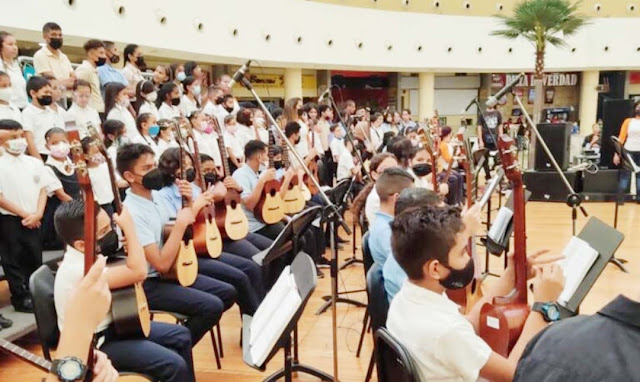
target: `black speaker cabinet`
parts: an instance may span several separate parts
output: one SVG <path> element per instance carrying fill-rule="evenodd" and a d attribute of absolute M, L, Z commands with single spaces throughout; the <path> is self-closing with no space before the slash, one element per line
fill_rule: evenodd
<path fill-rule="evenodd" d="M 583 181 L 583 192 L 589 193 L 616 194 L 618 189 L 618 175 L 619 171 L 616 169 L 601 169 L 593 175 L 585 170 Z"/>
<path fill-rule="evenodd" d="M 538 124 L 537 127 L 541 135 L 561 169 L 564 171 L 569 167 L 570 155 L 570 142 L 571 124 Z M 536 140 L 535 166 L 535 170 L 542 171 L 547 171 L 554 170 L 553 164 L 539 142 Z"/>
<path fill-rule="evenodd" d="M 554 171 L 544 171 L 526 170 L 523 179 L 527 189 L 532 193 L 530 201 L 547 201 L 566 202 L 569 192 L 558 173 Z M 564 173 L 569 183 L 574 189 L 578 193 L 582 191 L 582 185 L 581 172 L 571 171 L 565 171 Z"/>
<path fill-rule="evenodd" d="M 621 126 L 625 119 L 632 116 L 633 108 L 633 100 L 629 99 L 605 99 L 603 102 L 603 121 L 602 142 L 600 166 L 610 168 L 616 167 L 613 163 L 614 148 L 610 137 L 619 135 Z"/>

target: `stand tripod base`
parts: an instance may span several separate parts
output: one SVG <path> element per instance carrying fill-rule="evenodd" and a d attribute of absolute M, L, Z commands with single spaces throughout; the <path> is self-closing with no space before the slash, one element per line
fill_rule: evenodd
<path fill-rule="evenodd" d="M 626 273 L 630 273 L 624 264 L 627 263 L 627 260 L 613 257 L 609 260 L 609 262 L 614 264 L 615 265 L 622 271 Z"/>
<path fill-rule="evenodd" d="M 306 365 L 297 362 L 293 362 L 290 366 L 290 373 L 287 375 L 287 371 L 283 368 L 277 371 L 265 379 L 264 382 L 274 382 L 284 377 L 286 381 L 291 379 L 291 373 L 295 372 L 299 372 L 311 375 L 318 378 L 323 381 L 332 381 L 334 377 L 322 371 Z"/>
<path fill-rule="evenodd" d="M 323 313 L 328 310 L 331 306 L 333 301 L 332 296 L 323 296 L 323 298 L 327 301 L 316 311 L 315 315 L 319 315 Z M 341 297 L 337 297 L 336 302 L 337 303 L 345 303 L 353 305 L 357 307 L 366 307 L 367 305 L 361 302 L 354 300 L 346 298 Z"/>
<path fill-rule="evenodd" d="M 354 256 L 345 260 L 345 262 L 339 266 L 339 269 L 342 270 L 349 266 L 353 265 L 354 264 L 364 264 L 363 260 L 359 259 Z"/>

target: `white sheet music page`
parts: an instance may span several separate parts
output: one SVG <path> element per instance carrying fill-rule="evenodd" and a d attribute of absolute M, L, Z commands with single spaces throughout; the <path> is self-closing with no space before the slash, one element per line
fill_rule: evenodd
<path fill-rule="evenodd" d="M 561 304 L 565 305 L 571 298 L 598 257 L 599 253 L 583 240 L 577 237 L 573 237 L 566 246 L 563 252 L 565 259 L 559 263 L 563 268 L 565 279 L 565 286 L 558 300 Z"/>
<path fill-rule="evenodd" d="M 496 243 L 501 243 L 504 238 L 506 233 L 507 227 L 511 220 L 513 215 L 513 211 L 505 207 L 501 207 L 489 231 L 488 236 Z"/>
<path fill-rule="evenodd" d="M 257 309 L 252 318 L 251 327 L 251 337 L 249 343 L 253 345 L 257 336 L 262 333 L 263 329 L 276 311 L 280 302 L 285 298 L 290 288 L 289 285 L 289 281 L 291 276 L 290 271 L 290 266 L 286 266 L 273 286 Z"/>

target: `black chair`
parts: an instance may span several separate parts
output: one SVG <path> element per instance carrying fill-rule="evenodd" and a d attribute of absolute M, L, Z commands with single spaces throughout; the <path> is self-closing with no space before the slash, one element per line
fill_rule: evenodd
<path fill-rule="evenodd" d="M 51 361 L 51 351 L 57 347 L 60 335 L 57 323 L 57 314 L 54 301 L 54 286 L 55 276 L 52 270 L 46 265 L 43 265 L 31 275 L 29 282 L 29 287 L 32 297 L 33 304 L 38 336 L 41 344 L 44 356 L 49 361 Z M 119 373 L 122 376 L 134 376 L 144 378 L 150 381 L 155 381 L 155 379 L 148 375 L 124 371 Z"/>
<path fill-rule="evenodd" d="M 376 350 L 376 361 L 378 378 L 378 382 L 419 382 L 419 375 L 415 363 L 407 349 L 382 326 L 376 332 L 374 336 L 375 341 L 374 345 Z"/>
<path fill-rule="evenodd" d="M 373 263 L 367 274 L 367 287 L 369 299 L 368 312 L 369 312 L 371 329 L 374 333 L 380 328 L 385 327 L 388 313 L 389 305 L 384 287 L 384 281 L 382 272 L 382 268 L 379 264 Z M 374 337 L 374 349 L 372 353 L 365 381 L 368 382 L 372 375 L 374 362 L 374 358 L 376 353 L 375 336 Z"/>
<path fill-rule="evenodd" d="M 362 244 L 362 249 L 364 269 L 364 275 L 366 281 L 367 274 L 373 263 L 373 261 L 368 241 L 369 234 L 368 232 L 363 235 L 361 240 Z M 363 325 L 360 337 L 356 354 L 356 358 L 360 356 L 364 338 L 367 331 L 371 327 L 369 311 L 367 306 L 364 313 L 363 321 Z M 370 297 L 368 288 L 366 288 L 368 302 L 369 304 Z"/>

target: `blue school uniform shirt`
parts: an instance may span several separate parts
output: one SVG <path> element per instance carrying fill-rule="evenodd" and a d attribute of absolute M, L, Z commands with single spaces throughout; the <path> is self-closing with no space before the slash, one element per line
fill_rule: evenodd
<path fill-rule="evenodd" d="M 394 217 L 383 212 L 379 211 L 375 215 L 376 217 L 373 224 L 370 228 L 369 241 L 369 246 L 374 262 L 383 267 L 388 258 L 391 253 L 391 227 L 390 225 Z"/>
<path fill-rule="evenodd" d="M 259 178 L 258 174 L 247 164 L 244 164 L 234 172 L 232 176 L 233 178 L 243 190 L 241 194 L 242 199 L 249 197 L 257 185 Z M 253 211 L 247 209 L 244 203 L 242 203 L 242 207 L 244 210 L 247 217 L 250 232 L 255 232 L 265 227 L 265 224 L 260 221 L 254 216 Z"/>
<path fill-rule="evenodd" d="M 172 185 L 164 187 L 157 192 L 159 199 L 164 206 L 166 210 L 170 213 L 170 217 L 174 218 L 177 216 L 177 212 L 182 208 L 182 198 L 177 185 L 173 183 Z M 192 191 L 192 200 L 197 199 L 201 194 L 201 189 L 197 186 L 192 183 L 191 185 Z"/>
<path fill-rule="evenodd" d="M 398 292 L 402 286 L 405 281 L 409 278 L 404 271 L 400 266 L 395 258 L 392 253 L 388 257 L 382 269 L 383 273 L 384 285 L 385 291 L 389 304 Z"/>

